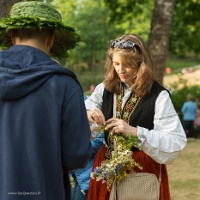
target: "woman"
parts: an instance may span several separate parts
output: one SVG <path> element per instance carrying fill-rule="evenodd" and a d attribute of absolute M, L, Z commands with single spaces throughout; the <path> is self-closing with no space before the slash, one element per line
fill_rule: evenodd
<path fill-rule="evenodd" d="M 170 196 L 167 171 L 165 164 L 170 164 L 174 161 L 186 144 L 186 137 L 178 116 L 174 108 L 168 91 L 155 80 L 154 73 L 154 66 L 147 47 L 143 40 L 138 36 L 134 34 L 128 34 L 111 41 L 107 56 L 105 80 L 96 87 L 94 92 L 85 102 L 90 123 L 96 122 L 101 125 L 107 124 L 105 130 L 113 130 L 109 133 L 113 134 L 124 133 L 124 134 L 134 136 L 138 138 L 138 145 L 141 150 L 137 148 L 132 148 L 134 160 L 139 163 L 142 169 L 134 167 L 134 171 L 139 172 L 147 172 L 152 173 L 159 177 L 160 169 L 161 168 L 160 200 L 169 200 Z M 102 184 L 102 182 L 91 179 L 89 188 L 88 197 L 89 200 L 105 200 L 109 199 L 110 192 L 106 189 L 106 184 Z M 106 143 L 98 152 L 94 160 L 93 168 L 100 166 L 103 160 L 108 158 L 112 150 L 112 142 L 109 141 L 110 134 L 105 131 L 105 139 Z M 113 117 L 113 99 L 114 94 L 118 95 L 117 105 L 116 109 L 117 117 Z"/>

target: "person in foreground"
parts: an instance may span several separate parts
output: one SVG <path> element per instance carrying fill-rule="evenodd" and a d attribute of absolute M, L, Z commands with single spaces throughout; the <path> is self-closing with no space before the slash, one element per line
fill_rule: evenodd
<path fill-rule="evenodd" d="M 42 2 L 28 1 L 30 2 L 20 2 L 13 5 L 10 13 L 10 17 L 0 20 L 0 47 L 10 47 L 0 53 L 0 159 L 0 199 L 8 200 L 13 199 L 17 200 L 26 199 L 48 200 L 52 199 L 67 200 L 71 200 L 71 193 L 69 179 L 68 175 L 64 174 L 64 169 L 71 170 L 84 167 L 92 154 L 92 148 L 90 140 L 91 134 L 83 97 L 83 91 L 73 72 L 60 66 L 60 64 L 52 59 L 51 56 L 58 57 L 66 55 L 67 51 L 74 48 L 81 38 L 72 27 L 63 24 L 61 20 L 61 15 L 51 6 Z"/>
<path fill-rule="evenodd" d="M 91 124 L 95 122 L 105 128 L 105 138 L 106 144 L 98 151 L 94 161 L 93 172 L 98 174 L 99 170 L 94 171 L 103 163 L 112 158 L 113 145 L 120 150 L 117 145 L 117 141 L 112 138 L 118 135 L 130 136 L 128 140 L 135 138 L 138 144 L 131 147 L 132 157 L 141 167 L 133 166 L 134 172 L 148 172 L 156 175 L 157 178 L 161 177 L 159 200 L 170 200 L 170 194 L 166 164 L 170 164 L 175 160 L 186 144 L 186 136 L 178 116 L 174 108 L 168 91 L 156 81 L 154 74 L 154 65 L 147 47 L 143 40 L 138 35 L 132 34 L 128 34 L 111 41 L 107 55 L 105 80 L 97 86 L 92 94 L 85 102 L 87 110 L 88 118 Z M 91 177 L 88 195 L 88 200 L 109 200 L 110 192 L 107 188 L 107 184 L 92 178 Z M 113 110 L 114 98 L 114 94 L 117 94 L 116 106 Z M 116 117 L 113 117 L 114 112 L 116 112 Z M 129 171 L 123 171 L 124 175 Z"/>

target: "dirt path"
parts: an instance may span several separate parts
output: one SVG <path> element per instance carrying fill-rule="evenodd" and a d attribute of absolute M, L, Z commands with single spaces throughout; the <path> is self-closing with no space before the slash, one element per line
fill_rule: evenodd
<path fill-rule="evenodd" d="M 182 75 L 181 74 L 180 72 L 180 74 L 182 79 L 187 80 L 187 84 L 190 85 L 199 84 L 200 86 L 200 70 L 199 68 L 200 66 L 196 66 L 196 70 L 193 72 Z M 168 75 L 164 76 L 163 81 L 164 86 L 169 87 L 170 85 L 171 84 L 178 81 L 179 80 L 178 75 L 178 74 L 171 74 L 173 75 Z"/>

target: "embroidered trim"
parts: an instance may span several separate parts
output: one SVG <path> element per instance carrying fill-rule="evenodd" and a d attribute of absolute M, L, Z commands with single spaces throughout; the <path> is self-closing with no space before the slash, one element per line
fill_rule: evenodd
<path fill-rule="evenodd" d="M 125 122 L 129 124 L 130 117 L 133 112 L 135 109 L 137 105 L 141 98 L 137 96 L 133 93 L 130 96 L 126 102 L 123 109 L 122 108 L 122 102 L 124 95 L 124 89 L 122 85 L 120 87 L 120 96 L 119 94 L 118 99 L 116 105 L 116 117 L 120 119 L 123 119 Z M 108 147 L 106 152 L 105 157 L 110 158 L 111 158 L 111 154 L 114 149 L 114 135 L 110 135 L 109 133 L 108 138 Z"/>
<path fill-rule="evenodd" d="M 137 105 L 140 100 L 140 97 L 136 96 L 133 92 L 130 96 L 126 102 L 123 109 L 122 108 L 122 102 L 124 94 L 124 89 L 122 85 L 120 87 L 120 94 L 118 98 L 116 108 L 116 112 L 117 118 L 122 119 L 127 123 L 129 123 L 130 117 L 133 112 L 135 109 Z"/>

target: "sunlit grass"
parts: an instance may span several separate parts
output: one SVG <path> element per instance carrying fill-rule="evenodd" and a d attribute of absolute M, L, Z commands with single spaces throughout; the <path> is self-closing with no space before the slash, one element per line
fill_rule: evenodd
<path fill-rule="evenodd" d="M 200 198 L 200 140 L 198 139 L 189 139 L 187 144 L 185 148 L 174 162 L 172 165 L 168 165 L 169 183 L 170 183 L 171 197 L 172 200 L 199 200 Z"/>

